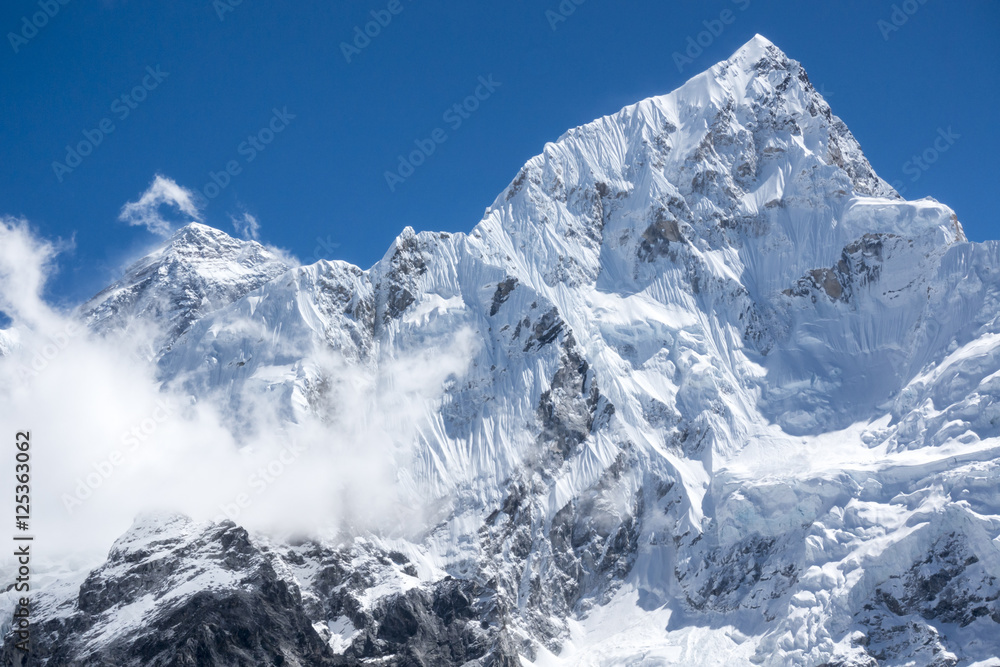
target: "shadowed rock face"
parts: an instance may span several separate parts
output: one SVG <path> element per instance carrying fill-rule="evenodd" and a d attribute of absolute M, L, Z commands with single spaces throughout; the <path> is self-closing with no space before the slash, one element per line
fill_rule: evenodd
<path fill-rule="evenodd" d="M 383 281 L 376 288 L 385 295 L 381 310 L 383 320 L 378 324 L 400 317 L 405 310 L 415 302 L 419 291 L 418 280 L 427 270 L 426 261 L 421 247 L 412 229 L 408 228 L 397 240 L 391 256 L 387 258 Z"/>
<path fill-rule="evenodd" d="M 198 527 L 179 516 L 162 522 L 152 519 L 139 522 L 113 547 L 106 564 L 90 573 L 74 599 L 59 601 L 60 616 L 46 619 L 34 631 L 31 664 L 59 665 L 172 665 L 350 665 L 356 662 L 336 656 L 314 630 L 303 609 L 299 586 L 277 575 L 275 556 L 252 541 L 245 530 L 229 522 Z M 18 652 L 7 639 L 3 655 L 15 664 Z M 57 601 L 41 599 L 41 610 Z"/>
<path fill-rule="evenodd" d="M 550 445 L 562 460 L 566 459 L 574 448 L 585 440 L 591 432 L 599 399 L 599 390 L 597 380 L 590 371 L 589 365 L 580 355 L 572 335 L 566 337 L 560 356 L 560 365 L 552 380 L 550 389 L 542 394 L 537 415 L 541 429 L 540 440 Z M 536 328 L 536 334 L 545 329 L 543 325 Z M 542 333 L 543 340 L 549 334 Z"/>
<path fill-rule="evenodd" d="M 330 649 L 315 632 L 284 582 L 262 582 L 251 591 L 199 592 L 183 605 L 160 619 L 152 632 L 148 631 L 123 653 L 124 660 L 135 659 L 138 664 L 189 665 L 250 665 L 265 664 L 288 665 L 351 665 L 354 661 L 333 655 Z"/>
<path fill-rule="evenodd" d="M 879 661 L 908 658 L 916 664 L 939 665 L 955 665 L 958 661 L 949 650 L 938 628 L 950 625 L 964 628 L 983 618 L 1000 624 L 1000 580 L 995 572 L 990 572 L 970 550 L 964 536 L 951 532 L 938 538 L 926 555 L 912 565 L 900 576 L 892 577 L 879 585 L 856 616 L 857 622 L 865 631 L 866 650 Z"/>
<path fill-rule="evenodd" d="M 374 573 L 380 564 L 390 563 L 404 573 L 413 571 L 403 554 L 376 551 L 365 554 L 371 561 L 358 567 L 357 553 L 347 548 L 338 551 L 312 544 L 281 553 L 255 540 L 235 523 L 196 524 L 183 517 L 146 517 L 117 542 L 104 565 L 90 573 L 74 597 L 62 599 L 40 596 L 38 612 L 43 622 L 35 626 L 30 663 L 7 636 L 2 652 L 4 665 L 129 666 L 216 666 L 255 667 L 259 665 L 326 667 L 368 664 L 457 666 L 471 663 L 502 667 L 520 664 L 512 641 L 503 630 L 506 611 L 493 590 L 471 582 L 450 579 L 384 597 L 372 608 L 364 609 L 359 601 L 378 580 Z M 318 628 L 331 616 L 347 617 L 357 630 L 344 654 L 336 655 Z M 289 567 L 315 567 L 320 574 L 301 587 Z M 353 563 L 356 569 L 349 571 L 343 566 Z"/>
<path fill-rule="evenodd" d="M 507 278 L 498 284 L 491 303 L 490 314 L 491 317 L 496 315 L 500 308 L 506 301 L 518 284 L 517 278 Z"/>
<path fill-rule="evenodd" d="M 659 206 L 655 209 L 652 215 L 652 224 L 643 232 L 638 254 L 640 259 L 647 262 L 653 262 L 657 258 L 668 254 L 671 243 L 681 243 L 685 241 L 681 232 L 678 220 L 690 216 L 686 209 L 686 203 L 681 199 L 672 197 L 667 207 Z"/>
<path fill-rule="evenodd" d="M 390 598 L 373 610 L 370 625 L 378 630 L 365 630 L 346 653 L 367 660 L 389 657 L 388 665 L 465 665 L 471 663 L 501 667 L 519 665 L 520 661 L 509 637 L 497 628 L 504 621 L 496 604 L 496 592 L 469 581 L 460 581 L 449 578 L 433 586 L 431 590 L 415 589 Z"/>

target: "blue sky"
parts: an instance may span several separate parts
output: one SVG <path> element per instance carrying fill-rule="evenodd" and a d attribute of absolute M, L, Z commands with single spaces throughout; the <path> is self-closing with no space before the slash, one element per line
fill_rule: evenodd
<path fill-rule="evenodd" d="M 566 130 L 649 96 L 668 92 L 760 32 L 805 66 L 813 82 L 856 135 L 880 176 L 905 188 L 907 198 L 931 196 L 954 207 L 973 241 L 1000 237 L 993 201 L 999 181 L 1000 3 L 990 0 L 949 3 L 942 0 L 844 0 L 834 3 L 750 0 L 691 2 L 576 0 L 545 0 L 486 3 L 385 0 L 272 3 L 261 0 L 103 0 L 8 0 L 0 11 L 0 81 L 0 214 L 27 218 L 45 237 L 74 240 L 49 291 L 52 299 L 70 304 L 86 298 L 113 279 L 122 264 L 152 246 L 158 237 L 118 220 L 123 204 L 137 199 L 159 172 L 188 189 L 206 193 L 205 222 L 233 233 L 232 216 L 254 215 L 263 241 L 289 250 L 303 260 L 342 258 L 366 268 L 379 259 L 405 224 L 420 230 L 468 231 L 526 161 Z M 398 155 L 413 151 L 417 140 L 436 150 L 403 181 L 389 185 L 384 174 L 399 167 Z M 720 34 L 702 37 L 704 51 L 679 67 L 676 57 L 707 25 Z M 933 165 L 920 166 L 911 158 L 933 148 L 942 132 L 952 137 Z M 84 132 L 101 142 L 77 164 L 65 148 L 85 140 Z M 478 92 L 481 100 L 475 112 L 444 116 L 453 105 Z M 343 49 L 375 17 L 383 20 L 376 36 Z M 212 188 L 211 173 L 226 187 Z M 728 24 L 715 22 L 728 9 Z M 69 172 L 53 163 L 76 164 Z"/>

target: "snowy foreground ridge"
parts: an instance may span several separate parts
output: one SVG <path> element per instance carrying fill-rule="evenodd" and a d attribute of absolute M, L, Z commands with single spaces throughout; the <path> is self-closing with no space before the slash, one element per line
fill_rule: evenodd
<path fill-rule="evenodd" d="M 908 203 L 874 173 L 853 136 L 812 86 L 803 68 L 759 35 L 732 56 L 666 96 L 648 99 L 567 133 L 526 164 L 469 235 L 403 232 L 379 264 L 366 271 L 339 261 L 292 268 L 259 245 L 192 223 L 84 308 L 92 329 L 106 335 L 144 318 L 170 322 L 156 352 L 162 381 L 195 397 L 223 394 L 236 418 L 264 394 L 289 425 L 337 411 L 337 368 L 372 374 L 431 345 L 452 345 L 465 356 L 420 416 L 395 462 L 397 487 L 429 510 L 407 535 L 359 531 L 341 540 L 284 542 L 234 525 L 146 515 L 115 543 L 105 564 L 79 580 L 36 595 L 36 648 L 49 665 L 1000 665 L 1000 245 L 969 243 L 952 209 L 929 199 Z M 7 639 L 5 659 L 19 658 Z"/>

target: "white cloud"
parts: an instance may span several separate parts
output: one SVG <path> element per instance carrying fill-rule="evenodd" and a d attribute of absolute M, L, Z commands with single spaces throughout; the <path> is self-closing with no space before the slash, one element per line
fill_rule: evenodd
<path fill-rule="evenodd" d="M 237 233 L 245 239 L 258 241 L 259 237 L 260 225 L 258 219 L 248 212 L 244 212 L 239 216 L 230 215 L 231 221 Z"/>
<path fill-rule="evenodd" d="M 180 186 L 170 178 L 157 174 L 148 188 L 137 201 L 125 203 L 120 213 L 119 220 L 133 226 L 145 226 L 151 233 L 163 236 L 170 236 L 174 225 L 163 216 L 163 207 L 174 209 L 188 218 L 183 224 L 194 221 L 201 222 L 202 218 L 199 208 L 195 203 L 194 194 L 189 190 Z"/>
<path fill-rule="evenodd" d="M 49 319 L 50 309 L 42 305 L 42 292 L 47 279 L 54 269 L 54 259 L 60 248 L 34 236 L 26 221 L 18 219 L 2 218 L 0 222 L 0 308 L 10 317 L 34 326 Z"/>
<path fill-rule="evenodd" d="M 230 515 L 250 529 L 274 533 L 334 534 L 342 527 L 368 528 L 388 535 L 421 529 L 426 511 L 418 486 L 397 475 L 415 453 L 412 447 L 442 399 L 446 378 L 463 373 L 475 351 L 469 333 L 430 343 L 374 369 L 345 362 L 321 341 L 303 351 L 304 365 L 315 369 L 329 388 L 322 415 L 302 414 L 291 424 L 272 395 L 251 382 L 239 390 L 240 432 L 233 431 L 232 391 L 201 391 L 193 402 L 184 377 L 165 385 L 145 353 L 148 341 L 158 338 L 160 322 L 133 322 L 122 335 L 92 336 L 75 316 L 53 309 L 41 296 L 58 248 L 36 237 L 24 222 L 0 220 L 0 308 L 11 316 L 17 342 L 0 361 L 0 423 L 31 429 L 33 438 L 32 529 L 46 539 L 46 557 L 57 559 L 67 553 L 99 561 L 136 515 L 149 510 L 181 511 L 200 521 Z M 0 475 L 0 498 L 13 496 L 13 475 Z"/>

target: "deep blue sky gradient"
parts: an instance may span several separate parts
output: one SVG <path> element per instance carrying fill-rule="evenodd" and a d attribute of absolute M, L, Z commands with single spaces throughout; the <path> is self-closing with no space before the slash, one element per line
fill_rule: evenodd
<path fill-rule="evenodd" d="M 0 123 L 0 214 L 26 217 L 44 236 L 74 240 L 74 249 L 63 257 L 49 294 L 66 305 L 84 299 L 109 282 L 124 263 L 157 242 L 148 232 L 116 221 L 121 205 L 137 198 L 158 172 L 188 188 L 200 189 L 232 159 L 243 169 L 205 210 L 205 222 L 232 232 L 229 216 L 246 209 L 261 221 L 263 241 L 288 249 L 306 262 L 319 257 L 346 259 L 366 268 L 379 259 L 405 224 L 420 230 L 468 231 L 523 164 L 564 131 L 646 97 L 665 93 L 730 54 L 758 31 L 806 66 L 812 80 L 856 135 L 880 176 L 905 185 L 907 198 L 931 196 L 952 206 L 974 241 L 1000 237 L 995 201 L 1000 150 L 1000 3 L 989 1 L 908 0 L 912 15 L 885 40 L 878 21 L 891 21 L 896 0 L 645 2 L 585 1 L 553 31 L 546 10 L 558 11 L 559 0 L 487 3 L 398 0 L 404 9 L 348 64 L 339 46 L 389 0 L 275 2 L 244 0 L 221 20 L 211 0 L 71 0 L 15 54 L 6 35 L 21 30 L 22 17 L 40 11 L 36 0 L 8 0 L 0 11 Z M 411 177 L 391 192 L 383 174 L 438 127 L 449 137 Z M 105 117 L 116 129 L 60 184 L 51 165 Z M 736 18 L 681 72 L 672 57 L 726 8 Z M 238 147 L 284 107 L 297 118 L 248 164 Z M 141 82 L 146 68 L 158 66 L 169 75 L 122 121 L 111 110 L 112 102 Z M 456 130 L 441 116 L 491 75 L 502 85 Z M 927 170 L 915 172 L 906 162 L 933 145 L 940 128 L 960 136 Z"/>

